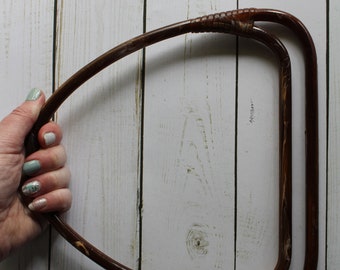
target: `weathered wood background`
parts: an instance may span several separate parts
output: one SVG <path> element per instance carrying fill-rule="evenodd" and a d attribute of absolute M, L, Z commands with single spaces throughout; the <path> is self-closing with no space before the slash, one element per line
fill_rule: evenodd
<path fill-rule="evenodd" d="M 67 148 L 72 175 L 73 207 L 65 216 L 69 223 L 88 239 L 116 259 L 134 269 L 273 269 L 277 258 L 278 226 L 278 101 L 276 61 L 267 49 L 255 42 L 220 34 L 189 34 L 153 46 L 132 55 L 115 64 L 84 85 L 61 108 L 55 117 L 64 130 L 64 144 Z M 340 263 L 340 130 L 337 118 L 340 114 L 339 74 L 340 20 L 340 1 L 302 0 L 298 1 L 248 0 L 225 1 L 221 0 L 84 0 L 80 1 L 44 0 L 0 0 L 0 117 L 4 116 L 20 103 L 32 87 L 43 88 L 48 95 L 77 70 L 102 53 L 116 45 L 143 32 L 192 17 L 239 8 L 264 7 L 279 9 L 292 13 L 303 21 L 313 36 L 318 54 L 319 75 L 320 161 L 320 246 L 319 269 L 339 269 Z M 304 98 L 303 84 L 304 72 L 299 45 L 289 32 L 281 27 L 270 27 L 288 47 L 293 67 L 293 253 L 291 269 L 302 269 L 304 254 Z M 51 229 L 0 264 L 0 269 L 87 269 L 100 269 Z"/>

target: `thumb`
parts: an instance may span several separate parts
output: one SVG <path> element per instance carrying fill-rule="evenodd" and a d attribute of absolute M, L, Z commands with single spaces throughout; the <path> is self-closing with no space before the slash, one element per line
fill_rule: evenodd
<path fill-rule="evenodd" d="M 42 91 L 34 87 L 28 94 L 25 102 L 15 109 L 7 116 L 0 122 L 0 145 L 2 149 L 7 149 L 11 152 L 15 151 L 16 152 L 21 150 L 26 136 L 33 126 L 45 101 L 45 97 Z"/>

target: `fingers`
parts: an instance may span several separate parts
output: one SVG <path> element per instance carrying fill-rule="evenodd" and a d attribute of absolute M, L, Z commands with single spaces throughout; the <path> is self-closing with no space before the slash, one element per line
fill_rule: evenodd
<path fill-rule="evenodd" d="M 33 200 L 28 206 L 31 211 L 42 212 L 40 213 L 53 212 L 64 212 L 68 210 L 70 208 L 72 200 L 72 196 L 70 190 L 66 188 L 62 189 L 58 189 L 38 197 Z"/>
<path fill-rule="evenodd" d="M 30 210 L 43 213 L 46 212 L 62 212 L 66 211 L 71 207 L 72 197 L 70 190 L 68 188 L 70 181 L 70 170 L 65 166 L 67 157 L 64 147 L 60 144 L 62 137 L 62 132 L 60 128 L 56 123 L 51 122 L 44 125 L 40 130 L 38 134 L 38 139 L 42 149 L 34 153 L 27 157 L 23 167 L 23 173 L 31 178 L 25 182 L 22 188 L 22 192 L 25 196 L 33 198 L 33 201 L 28 206 Z"/>
<path fill-rule="evenodd" d="M 28 181 L 26 181 L 22 188 L 22 191 L 25 196 L 36 198 L 37 197 L 48 193 L 58 189 L 68 188 L 70 181 L 70 170 L 66 167 L 62 167 L 61 169 L 42 174 L 34 177 Z"/>
<path fill-rule="evenodd" d="M 33 176 L 54 170 L 56 170 L 64 166 L 66 162 L 67 156 L 66 158 L 66 153 L 64 148 L 61 144 L 53 147 L 45 149 L 42 149 L 32 154 L 26 158 L 26 161 L 23 166 L 23 173 L 27 176 Z"/>
<path fill-rule="evenodd" d="M 25 196 L 30 197 L 35 199 L 28 206 L 30 210 L 40 212 L 63 212 L 68 210 L 71 206 L 72 198 L 70 190 L 68 188 L 70 181 L 70 172 L 67 166 L 63 166 L 56 170 L 51 164 L 48 168 L 42 166 L 40 170 L 41 174 L 37 173 L 30 179 L 26 181 L 22 188 L 22 192 Z M 48 163 L 42 162 L 43 165 Z M 58 146 L 53 148 L 53 149 L 58 148 Z"/>
<path fill-rule="evenodd" d="M 41 109 L 45 101 L 45 97 L 42 91 L 38 89 L 32 89 L 28 95 L 25 102 L 15 109 L 6 117 L 0 122 L 0 144 L 3 152 L 16 153 L 21 151 L 23 142 L 27 134 L 31 129 L 38 116 Z"/>
<path fill-rule="evenodd" d="M 39 143 L 42 148 L 46 148 L 54 146 L 60 144 L 60 143 L 62 139 L 62 132 L 60 127 L 54 122 L 50 122 L 46 124 L 39 130 L 38 137 L 38 139 Z"/>
<path fill-rule="evenodd" d="M 70 208 L 72 200 L 71 192 L 68 188 L 70 181 L 70 173 L 68 167 L 64 167 L 58 170 L 49 172 L 35 177 L 26 182 L 22 188 L 23 194 L 34 199 L 29 207 L 32 211 L 43 212 L 48 212 L 53 211 L 62 212 L 66 211 Z"/>

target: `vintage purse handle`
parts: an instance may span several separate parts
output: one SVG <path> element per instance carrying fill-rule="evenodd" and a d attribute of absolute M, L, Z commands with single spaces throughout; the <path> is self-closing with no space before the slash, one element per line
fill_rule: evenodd
<path fill-rule="evenodd" d="M 280 155 L 279 196 L 279 253 L 275 270 L 289 269 L 291 259 L 292 237 L 292 201 L 291 116 L 291 72 L 289 55 L 283 44 L 274 36 L 254 24 L 259 21 L 278 23 L 290 29 L 300 41 L 304 53 L 305 70 L 306 152 L 306 229 L 305 255 L 304 270 L 310 270 L 317 269 L 318 255 L 318 180 L 319 175 L 318 156 L 318 109 L 317 62 L 315 49 L 313 41 L 306 27 L 295 17 L 285 12 L 271 9 L 260 9 L 250 8 L 224 12 L 187 20 L 177 23 L 143 34 L 125 42 L 103 54 L 78 71 L 57 89 L 47 101 L 40 113 L 39 117 L 25 143 L 27 155 L 39 149 L 37 135 L 40 128 L 51 119 L 53 115 L 62 103 L 81 85 L 103 69 L 120 59 L 140 49 L 169 38 L 188 33 L 214 32 L 227 33 L 257 40 L 265 45 L 276 55 L 279 62 L 279 89 L 280 93 L 279 110 Z M 48 213 L 43 215 L 64 238 L 85 255 L 106 269 L 128 270 L 129 268 L 107 256 L 87 241 L 69 226 L 58 213 Z M 21 193 L 22 199 L 26 205 L 31 201 Z"/>

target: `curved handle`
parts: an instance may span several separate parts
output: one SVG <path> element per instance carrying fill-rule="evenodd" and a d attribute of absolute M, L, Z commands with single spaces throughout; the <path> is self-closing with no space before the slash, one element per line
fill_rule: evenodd
<path fill-rule="evenodd" d="M 268 21 L 282 24 L 289 28 L 295 33 L 302 43 L 305 57 L 306 79 L 306 139 L 307 143 L 306 170 L 306 195 L 308 207 L 306 211 L 306 246 L 305 269 L 311 270 L 317 268 L 318 248 L 318 128 L 317 105 L 317 76 L 316 55 L 314 45 L 309 33 L 303 24 L 295 17 L 285 12 L 267 9 L 243 9 L 204 16 L 196 19 L 188 20 L 167 26 L 138 36 L 114 48 L 96 59 L 77 72 L 63 84 L 59 88 L 49 99 L 44 106 L 34 127 L 26 142 L 26 153 L 37 149 L 35 137 L 42 125 L 49 121 L 53 114 L 59 107 L 79 86 L 106 67 L 118 60 L 142 48 L 166 39 L 191 32 L 195 33 L 204 32 L 213 32 L 228 33 L 258 40 L 270 48 L 280 61 L 280 199 L 279 258 L 275 269 L 288 269 L 291 257 L 291 136 L 290 73 L 290 64 L 288 54 L 284 47 L 278 39 L 253 24 L 257 21 Z M 57 213 L 44 215 L 60 234 L 80 251 L 106 269 L 130 269 L 117 262 L 97 249 L 78 234 L 60 218 Z"/>

